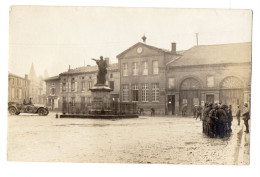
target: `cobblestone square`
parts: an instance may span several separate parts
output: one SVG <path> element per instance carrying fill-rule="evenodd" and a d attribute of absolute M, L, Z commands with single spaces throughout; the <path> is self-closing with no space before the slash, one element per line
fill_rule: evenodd
<path fill-rule="evenodd" d="M 233 132 L 231 137 L 223 139 L 218 138 L 212 139 L 205 136 L 202 132 L 202 122 L 190 117 L 149 117 L 143 116 L 137 119 L 117 119 L 112 120 L 100 119 L 56 119 L 54 113 L 47 116 L 30 115 L 8 116 L 8 160 L 13 161 L 35 161 L 58 162 L 123 163 L 155 163 L 178 164 L 218 164 L 222 165 L 249 164 L 249 134 L 243 136 L 243 125 L 237 126 L 236 120 L 233 121 Z"/>

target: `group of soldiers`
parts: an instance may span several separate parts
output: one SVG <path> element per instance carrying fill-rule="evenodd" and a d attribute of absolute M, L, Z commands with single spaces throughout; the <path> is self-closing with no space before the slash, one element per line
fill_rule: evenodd
<path fill-rule="evenodd" d="M 202 116 L 203 126 L 203 133 L 212 138 L 218 137 L 222 138 L 231 136 L 232 128 L 231 129 L 233 118 L 232 113 L 232 109 L 231 105 L 227 106 L 226 104 L 219 104 L 215 103 L 215 104 L 210 103 L 206 103 L 203 112 Z M 249 115 L 249 111 L 247 103 L 245 103 L 244 108 L 243 114 L 241 114 L 245 117 L 243 118 L 246 128 L 246 133 L 249 133 L 249 129 L 248 120 L 250 119 Z M 240 123 L 240 115 L 236 114 L 238 115 L 236 115 Z"/>

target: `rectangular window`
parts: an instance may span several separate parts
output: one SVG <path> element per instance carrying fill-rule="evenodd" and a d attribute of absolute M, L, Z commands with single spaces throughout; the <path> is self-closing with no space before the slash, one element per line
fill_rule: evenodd
<path fill-rule="evenodd" d="M 22 89 L 19 89 L 19 99 L 22 99 Z"/>
<path fill-rule="evenodd" d="M 20 86 L 21 85 L 21 81 L 18 77 L 17 79 L 17 85 Z"/>
<path fill-rule="evenodd" d="M 92 82 L 88 82 L 88 90 L 92 88 Z"/>
<path fill-rule="evenodd" d="M 109 86 L 113 92 L 114 89 L 114 81 L 109 81 Z"/>
<path fill-rule="evenodd" d="M 19 89 L 16 89 L 16 98 L 19 99 Z"/>
<path fill-rule="evenodd" d="M 153 61 L 153 74 L 158 74 L 159 73 L 158 62 L 159 61 Z"/>
<path fill-rule="evenodd" d="M 65 102 L 66 104 L 66 97 L 64 97 L 62 99 L 64 104 Z"/>
<path fill-rule="evenodd" d="M 81 84 L 81 91 L 85 91 L 85 81 L 82 81 Z"/>
<path fill-rule="evenodd" d="M 144 61 L 146 62 L 142 62 L 142 66 L 143 72 L 142 70 L 142 75 L 148 75 L 148 62 Z"/>
<path fill-rule="evenodd" d="M 214 77 L 212 76 L 207 76 L 207 87 L 214 87 Z"/>
<path fill-rule="evenodd" d="M 71 102 L 72 106 L 75 106 L 75 97 L 71 97 Z"/>
<path fill-rule="evenodd" d="M 91 97 L 87 97 L 87 105 L 90 106 L 91 104 Z"/>
<path fill-rule="evenodd" d="M 81 104 L 85 104 L 85 97 L 81 97 Z"/>
<path fill-rule="evenodd" d="M 123 72 L 123 76 L 128 76 L 128 64 L 127 63 L 123 63 L 123 70 L 122 68 Z"/>
<path fill-rule="evenodd" d="M 65 92 L 66 90 L 66 80 L 64 78 L 62 85 L 62 92 Z"/>
<path fill-rule="evenodd" d="M 129 101 L 129 85 L 127 84 L 125 84 L 122 86 L 123 90 L 122 96 L 123 96 L 122 100 L 125 101 Z"/>
<path fill-rule="evenodd" d="M 157 102 L 155 101 L 159 101 L 159 83 L 153 83 L 152 86 L 152 101 Z"/>
<path fill-rule="evenodd" d="M 52 88 L 51 90 L 51 94 L 54 95 L 55 95 L 55 88 Z"/>
<path fill-rule="evenodd" d="M 138 63 L 137 62 L 133 62 L 132 65 L 132 71 L 133 75 L 138 75 Z"/>
<path fill-rule="evenodd" d="M 15 97 L 15 90 L 16 89 L 12 88 L 12 94 L 11 92 L 12 95 L 11 96 L 13 100 Z"/>
<path fill-rule="evenodd" d="M 71 91 L 75 91 L 75 80 L 76 79 L 72 78 L 71 83 Z"/>
<path fill-rule="evenodd" d="M 113 74 L 110 74 L 110 78 L 113 78 Z"/>
<path fill-rule="evenodd" d="M 168 88 L 170 89 L 174 89 L 175 87 L 175 78 L 168 78 Z"/>
<path fill-rule="evenodd" d="M 139 100 L 138 97 L 139 99 L 138 90 L 138 85 L 137 84 L 133 84 L 132 87 L 132 101 L 138 101 Z"/>
<path fill-rule="evenodd" d="M 142 93 L 141 98 L 142 96 L 142 102 L 148 102 L 148 84 L 146 83 L 144 84 L 142 84 Z"/>

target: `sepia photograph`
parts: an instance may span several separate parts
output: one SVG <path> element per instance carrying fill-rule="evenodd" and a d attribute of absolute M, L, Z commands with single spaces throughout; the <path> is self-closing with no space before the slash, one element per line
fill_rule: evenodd
<path fill-rule="evenodd" d="M 88 163 L 203 165 L 250 165 L 250 157 L 251 113 L 252 22 L 253 16 L 252 10 L 158 8 L 59 6 L 14 6 L 9 8 L 9 48 L 8 71 L 7 138 L 7 160 L 11 162 L 65 162 Z"/>

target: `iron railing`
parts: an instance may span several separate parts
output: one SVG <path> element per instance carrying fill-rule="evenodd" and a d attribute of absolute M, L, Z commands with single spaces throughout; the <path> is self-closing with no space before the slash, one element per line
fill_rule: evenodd
<path fill-rule="evenodd" d="M 63 114 L 90 114 L 98 110 L 101 110 L 105 112 L 109 112 L 109 114 L 119 115 L 120 114 L 138 114 L 137 105 L 136 103 L 130 103 L 112 102 L 108 103 L 98 102 L 94 102 L 90 104 L 84 103 L 62 103 L 62 109 L 61 109 Z"/>

